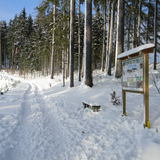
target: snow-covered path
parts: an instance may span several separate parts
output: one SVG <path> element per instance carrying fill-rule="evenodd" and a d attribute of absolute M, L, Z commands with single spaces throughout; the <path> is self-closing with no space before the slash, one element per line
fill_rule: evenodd
<path fill-rule="evenodd" d="M 23 98 L 21 105 L 21 110 L 19 116 L 19 123 L 14 131 L 11 136 L 13 141 L 17 143 L 13 146 L 9 147 L 6 151 L 3 159 L 6 160 L 48 160 L 69 159 L 68 154 L 70 149 L 70 145 L 69 140 L 67 143 L 67 132 L 64 128 L 62 124 L 58 121 L 57 117 L 48 110 L 47 104 L 45 101 L 42 93 L 38 86 L 33 83 L 28 83 L 23 85 L 27 86 Z M 73 134 L 73 138 L 74 140 L 74 136 Z"/>
<path fill-rule="evenodd" d="M 45 147 L 46 149 L 45 143 L 49 137 L 44 133 L 48 133 L 48 131 L 46 132 L 46 126 L 45 124 L 49 119 L 48 115 L 46 115 L 44 110 L 45 106 L 45 102 L 43 100 L 42 96 L 38 94 L 38 89 L 36 85 L 29 83 L 31 84 L 28 83 L 23 85 L 27 86 L 23 98 L 21 105 L 21 110 L 19 116 L 19 123 L 14 131 L 11 136 L 14 142 L 16 142 L 16 145 L 12 147 L 12 146 L 7 150 L 3 159 L 6 160 L 35 160 L 44 159 L 45 155 Z M 50 131 L 51 135 L 53 134 Z"/>
<path fill-rule="evenodd" d="M 40 104 L 41 103 L 37 101 L 37 90 L 35 86 L 30 84 L 23 84 L 28 86 L 24 94 L 22 103 L 21 104 L 21 109 L 19 119 L 19 123 L 15 131 L 13 132 L 12 137 L 17 143 L 14 147 L 6 151 L 6 158 L 9 160 L 22 160 L 22 159 L 26 160 L 30 159 L 43 158 L 42 156 L 44 155 L 43 147 L 41 144 L 42 142 L 41 137 L 43 137 L 44 120 L 42 119 L 44 118 L 42 109 Z"/>
<path fill-rule="evenodd" d="M 83 86 L 78 86 L 74 88 L 63 88 L 58 85 L 56 85 L 50 88 L 43 90 L 42 84 L 37 81 L 29 81 L 20 83 L 15 89 L 7 93 L 4 97 L 0 97 L 3 101 L 0 100 L 0 104 L 6 106 L 7 109 L 10 103 L 9 111 L 16 107 L 17 112 L 9 116 L 6 125 L 13 126 L 9 133 L 7 129 L 6 141 L 4 138 L 4 131 L 0 129 L 0 156 L 0 160 L 147 160 L 154 152 L 155 160 L 159 160 L 160 156 L 158 150 L 160 146 L 160 136 L 159 131 L 154 128 L 149 130 L 143 128 L 143 106 L 141 105 L 143 102 L 143 98 L 138 95 L 134 95 L 134 101 L 133 100 L 133 95 L 128 95 L 128 102 L 130 99 L 130 105 L 127 109 L 129 116 L 125 117 L 121 116 L 122 111 L 121 106 L 114 107 L 105 96 L 110 93 L 115 86 L 118 94 L 122 91 L 118 82 L 111 79 L 105 80 L 100 77 L 98 84 L 91 89 Z M 101 105 L 102 107 L 102 111 L 95 113 L 88 109 L 83 109 L 82 102 L 86 100 L 91 100 Z M 156 114 L 152 115 L 153 119 L 152 122 L 156 121 L 156 124 L 159 124 L 157 111 Z M 153 106 L 151 112 L 153 114 L 157 105 Z M 158 99 L 154 96 L 153 100 Z M 145 154 L 149 152 L 151 153 L 149 155 Z M 5 127 L 2 122 L 2 127 Z M 108 89 L 106 94 L 106 88 Z M 11 123 L 12 119 L 14 123 Z"/>

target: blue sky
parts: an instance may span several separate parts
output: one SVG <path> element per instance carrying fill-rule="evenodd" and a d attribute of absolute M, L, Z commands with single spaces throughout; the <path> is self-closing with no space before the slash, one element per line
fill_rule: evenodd
<path fill-rule="evenodd" d="M 30 14 L 34 16 L 36 13 L 35 7 L 41 3 L 43 1 L 41 0 L 0 0 L 0 20 L 6 20 L 8 22 L 9 20 L 14 18 L 15 14 L 19 14 L 22 9 L 25 8 L 26 8 L 27 15 L 28 14 Z"/>

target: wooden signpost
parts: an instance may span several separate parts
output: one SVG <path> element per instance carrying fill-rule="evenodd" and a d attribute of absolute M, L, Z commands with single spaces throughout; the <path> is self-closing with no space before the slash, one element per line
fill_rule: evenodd
<path fill-rule="evenodd" d="M 126 92 L 136 93 L 143 94 L 144 96 L 144 103 L 145 115 L 145 119 L 144 126 L 150 128 L 149 109 L 149 53 L 152 53 L 154 48 L 154 44 L 146 44 L 130 50 L 123 53 L 118 56 L 118 60 L 119 58 L 122 62 L 122 89 L 123 109 L 123 115 L 127 116 L 126 107 Z"/>

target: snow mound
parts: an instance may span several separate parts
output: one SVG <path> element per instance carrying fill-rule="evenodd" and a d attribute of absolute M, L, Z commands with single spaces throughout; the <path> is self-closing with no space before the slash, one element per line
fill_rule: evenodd
<path fill-rule="evenodd" d="M 4 93 L 8 91 L 12 88 L 16 86 L 18 82 L 19 84 L 20 81 L 13 79 L 10 77 L 9 77 L 2 72 L 1 74 L 0 72 L 0 92 L 3 92 Z"/>

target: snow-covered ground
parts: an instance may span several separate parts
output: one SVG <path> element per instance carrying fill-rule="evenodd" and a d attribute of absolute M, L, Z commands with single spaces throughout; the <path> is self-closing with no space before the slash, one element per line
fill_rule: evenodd
<path fill-rule="evenodd" d="M 94 77 L 94 88 L 89 88 L 79 83 L 78 82 L 74 88 L 62 87 L 59 76 L 52 81 L 48 78 L 38 78 L 33 80 L 29 79 L 25 80 L 16 76 L 9 75 L 3 72 L 0 75 L 1 78 L 0 83 L 2 88 L 6 88 L 6 82 L 14 82 L 17 85 L 13 88 L 9 87 L 9 91 L 0 96 L 0 160 L 160 160 L 160 96 L 151 82 L 150 87 L 150 107 L 151 129 L 143 128 L 143 121 L 144 110 L 143 105 L 143 96 L 136 94 L 127 94 L 127 108 L 128 116 L 126 117 L 122 116 L 122 105 L 114 106 L 110 101 L 110 94 L 114 89 L 121 98 L 121 85 L 120 80 L 116 80 L 112 77 L 108 77 L 97 71 Z M 82 104 L 85 101 L 103 106 L 100 112 L 94 112 L 87 108 L 85 110 Z M 3 78 L 8 80 L 3 82 Z M 17 83 L 18 79 L 22 83 Z M 10 83 L 10 87 L 14 85 Z"/>

